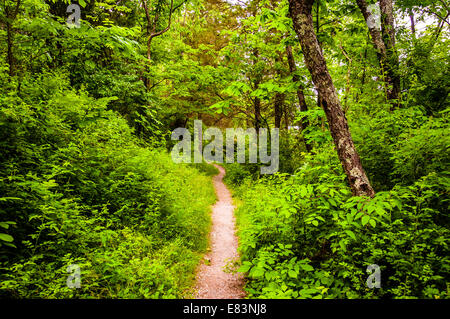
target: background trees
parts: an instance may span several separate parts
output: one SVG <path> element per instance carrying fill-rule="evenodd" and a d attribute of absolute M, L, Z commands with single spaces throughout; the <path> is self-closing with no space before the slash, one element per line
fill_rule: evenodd
<path fill-rule="evenodd" d="M 306 66 L 311 74 L 313 81 L 317 88 L 321 98 L 321 103 L 324 109 L 335 145 L 340 159 L 354 195 L 359 195 L 374 196 L 374 191 L 361 164 L 359 156 L 354 146 L 348 127 L 347 120 L 341 106 L 337 93 L 330 75 L 318 41 L 314 30 L 314 26 L 312 16 L 312 8 L 315 1 L 290 1 L 290 14 L 293 20 L 294 29 L 298 35 L 301 44 Z"/>

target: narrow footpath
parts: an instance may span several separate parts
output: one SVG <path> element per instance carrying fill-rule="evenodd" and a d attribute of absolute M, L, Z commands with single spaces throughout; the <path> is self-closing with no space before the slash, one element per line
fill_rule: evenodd
<path fill-rule="evenodd" d="M 237 250 L 238 242 L 235 232 L 235 227 L 234 208 L 230 192 L 223 182 L 223 178 L 225 174 L 225 169 L 218 165 L 213 165 L 221 172 L 213 178 L 214 185 L 218 200 L 213 207 L 212 214 L 212 227 L 210 235 L 210 251 L 205 257 L 206 261 L 199 266 L 197 274 L 197 283 L 196 288 L 198 292 L 196 298 L 199 299 L 237 299 L 244 298 L 245 294 L 243 288 L 244 282 L 242 273 L 231 273 L 228 269 L 239 257 Z"/>

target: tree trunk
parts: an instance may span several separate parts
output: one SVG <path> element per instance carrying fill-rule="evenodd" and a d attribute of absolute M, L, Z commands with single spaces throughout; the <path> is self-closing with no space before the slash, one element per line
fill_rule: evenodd
<path fill-rule="evenodd" d="M 341 163 L 353 193 L 356 196 L 368 196 L 373 197 L 375 193 L 369 181 L 363 168 L 358 154 L 355 148 L 349 129 L 346 117 L 342 110 L 335 87 L 332 80 L 314 30 L 312 14 L 312 7 L 315 0 L 289 0 L 289 7 L 290 15 L 293 20 L 294 29 L 297 34 L 302 47 L 306 65 L 318 90 L 328 122 L 333 140 Z"/>
<path fill-rule="evenodd" d="M 385 44 L 387 49 L 393 48 L 395 45 L 395 33 L 394 24 L 393 9 L 393 5 L 392 0 L 380 0 L 381 21 L 383 40 Z"/>
<path fill-rule="evenodd" d="M 280 92 L 276 92 L 274 99 L 274 110 L 275 128 L 280 128 L 283 115 L 284 107 L 285 94 Z M 279 66 L 280 65 L 282 61 L 282 57 L 283 56 L 279 55 L 275 58 L 276 65 L 278 61 Z M 280 78 L 282 77 L 282 72 L 280 68 L 277 68 L 277 73 Z"/>
<path fill-rule="evenodd" d="M 6 24 L 7 38 L 7 61 L 9 68 L 9 75 L 14 77 L 15 73 L 15 67 L 14 48 L 13 50 L 14 42 L 14 34 L 13 25 L 14 21 L 18 15 L 21 4 L 21 0 L 17 0 L 14 9 L 6 5 L 4 9 L 5 11 Z"/>
<path fill-rule="evenodd" d="M 393 11 L 393 5 L 392 0 L 380 0 L 381 19 L 382 33 L 382 38 L 386 48 L 388 62 L 386 66 L 386 70 L 391 81 L 390 86 L 387 91 L 387 96 L 389 100 L 398 100 L 400 92 L 400 78 L 398 75 L 399 59 L 395 47 L 395 33 Z"/>
<path fill-rule="evenodd" d="M 380 1 L 380 7 L 382 15 L 382 28 L 384 31 L 380 32 L 376 26 L 376 22 L 373 16 L 368 10 L 368 6 L 365 0 L 356 0 L 357 3 L 368 27 L 372 42 L 377 54 L 378 59 L 383 73 L 384 81 L 386 85 L 386 95 L 389 100 L 397 100 L 400 92 L 400 79 L 396 74 L 395 70 L 398 66 L 398 58 L 395 52 L 395 33 L 393 21 L 392 2 L 391 0 Z"/>
<path fill-rule="evenodd" d="M 186 1 L 181 2 L 174 8 L 173 0 L 170 1 L 169 15 L 168 19 L 168 23 L 165 29 L 158 31 L 156 29 L 160 16 L 159 14 L 156 14 L 154 18 L 151 18 L 149 8 L 147 4 L 147 0 L 142 0 L 142 4 L 146 17 L 147 24 L 146 27 L 148 39 L 147 42 L 147 59 L 150 65 L 151 61 L 151 47 L 153 38 L 157 37 L 165 33 L 170 29 L 172 21 L 172 16 L 174 11 L 181 7 Z M 149 80 L 146 75 L 143 79 L 144 84 L 148 90 L 151 88 L 150 83 L 150 78 Z"/>
<path fill-rule="evenodd" d="M 259 129 L 261 128 L 261 100 L 257 97 L 256 96 L 253 100 L 254 104 L 254 124 L 256 132 L 259 133 Z M 255 75 L 254 86 L 254 90 L 257 90 L 261 81 L 261 76 L 258 74 Z M 253 59 L 254 57 L 253 63 L 256 64 L 258 60 L 259 56 L 259 51 L 256 47 L 253 51 Z"/>
<path fill-rule="evenodd" d="M 153 36 L 149 36 L 147 43 L 147 58 L 150 63 L 151 61 L 151 46 L 153 38 Z"/>
<path fill-rule="evenodd" d="M 410 9 L 409 12 L 410 21 L 411 25 L 411 31 L 414 38 L 415 38 L 416 31 L 415 24 L 415 20 L 414 13 L 412 9 Z"/>
<path fill-rule="evenodd" d="M 290 72 L 292 75 L 292 80 L 298 84 L 297 92 L 297 96 L 299 104 L 299 108 L 300 112 L 306 112 L 308 109 L 305 98 L 304 93 L 304 88 L 301 82 L 299 77 L 296 73 L 297 68 L 295 62 L 294 56 L 293 55 L 292 48 L 289 44 L 286 48 L 286 51 Z M 309 124 L 307 120 L 300 120 L 296 123 L 301 127 L 301 131 L 303 132 Z M 305 141 L 305 145 L 308 152 L 312 151 L 312 146 Z"/>
<path fill-rule="evenodd" d="M 384 43 L 382 39 L 380 31 L 376 28 L 376 22 L 372 14 L 368 11 L 368 6 L 365 0 L 356 0 L 356 1 L 365 20 L 369 30 L 373 45 L 377 53 L 378 59 L 381 63 L 386 56 L 386 48 Z"/>
<path fill-rule="evenodd" d="M 9 68 L 9 75 L 14 77 L 15 73 L 15 67 L 13 51 L 13 37 L 12 26 L 9 20 L 6 24 L 7 34 L 7 61 Z"/>
<path fill-rule="evenodd" d="M 255 96 L 254 101 L 254 123 L 256 132 L 259 133 L 259 132 L 261 125 L 261 112 L 260 108 L 261 102 L 259 98 Z M 258 86 L 259 85 L 256 85 L 256 89 Z"/>
<path fill-rule="evenodd" d="M 299 104 L 299 110 L 303 112 L 308 110 L 304 94 L 304 88 L 301 82 L 299 77 L 296 73 L 297 68 L 295 62 L 294 56 L 293 55 L 292 48 L 289 44 L 286 48 L 287 57 L 289 66 L 290 72 L 292 75 L 292 80 L 296 83 L 298 84 L 297 95 L 298 100 Z"/>
<path fill-rule="evenodd" d="M 283 102 L 285 97 L 284 94 L 278 92 L 275 94 L 274 103 L 274 112 L 275 124 L 275 128 L 280 128 L 283 114 Z"/>

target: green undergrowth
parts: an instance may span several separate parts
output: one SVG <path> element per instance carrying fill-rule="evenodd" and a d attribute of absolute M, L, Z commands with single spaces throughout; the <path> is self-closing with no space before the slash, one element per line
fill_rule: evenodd
<path fill-rule="evenodd" d="M 448 128 L 448 118 L 425 118 L 415 115 L 406 109 L 398 112 L 398 118 L 403 118 L 403 122 L 396 122 L 396 137 L 391 131 L 393 126 L 382 122 L 383 115 L 365 122 L 367 127 L 378 125 L 384 127 L 371 135 L 365 130 L 355 130 L 355 141 L 360 142 L 356 147 L 362 150 L 362 163 L 386 163 L 382 167 L 368 165 L 368 175 L 376 181 L 377 191 L 373 199 L 352 196 L 340 164 L 330 144 L 323 143 L 314 154 L 295 159 L 297 168 L 294 172 L 255 178 L 252 165 L 227 164 L 226 182 L 233 188 L 233 194 L 241 202 L 236 211 L 241 262 L 240 271 L 246 273 L 247 281 L 245 289 L 249 298 L 450 298 L 450 258 L 449 250 L 450 238 L 449 201 L 450 179 L 448 163 L 448 137 L 438 133 L 438 129 Z M 378 265 L 381 276 L 381 288 L 369 288 L 367 281 L 373 282 L 367 269 L 368 265 Z M 384 145 L 379 143 L 382 134 L 390 134 L 391 142 L 386 136 Z"/>
<path fill-rule="evenodd" d="M 205 163 L 207 162 L 201 162 L 203 163 L 199 163 L 191 164 L 191 166 L 195 168 L 199 171 L 207 176 L 214 176 L 218 174 L 219 174 L 219 170 L 211 164 Z"/>
<path fill-rule="evenodd" d="M 23 95 L 1 95 L 0 106 L 0 219 L 0 296 L 12 298 L 182 298 L 193 284 L 194 271 L 207 247 L 207 236 L 210 226 L 210 206 L 216 200 L 211 180 L 211 168 L 199 164 L 200 170 L 186 164 L 175 164 L 166 150 L 156 148 L 136 137 L 125 119 L 107 107 L 110 99 L 93 99 L 82 91 L 72 91 L 64 87 L 64 80 L 51 78 L 35 84 L 42 88 L 36 92 L 32 84 L 23 86 Z M 79 265 L 81 274 L 80 288 L 68 288 L 68 265 Z"/>
<path fill-rule="evenodd" d="M 333 176 L 324 168 L 305 167 L 294 177 L 279 175 L 252 183 L 248 181 L 239 186 L 237 193 L 241 193 L 242 203 L 236 211 L 242 264 L 240 271 L 247 273 L 246 291 L 251 298 L 449 298 L 448 278 L 450 274 L 448 245 L 450 236 L 448 217 L 445 213 L 448 203 L 442 199 L 448 191 L 449 178 L 435 174 L 428 175 L 410 187 L 397 188 L 387 192 L 378 192 L 373 200 L 353 197 L 340 176 Z M 378 264 L 381 271 L 381 289 L 369 289 L 365 283 L 369 275 L 366 271 L 367 265 Z"/>

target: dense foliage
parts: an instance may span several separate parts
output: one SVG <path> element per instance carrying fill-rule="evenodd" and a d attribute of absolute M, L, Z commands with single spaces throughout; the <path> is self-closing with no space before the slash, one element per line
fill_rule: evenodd
<path fill-rule="evenodd" d="M 312 88 L 307 80 L 302 84 L 310 110 L 297 113 L 295 120 L 302 120 L 309 124 L 300 136 L 295 130 L 285 130 L 280 141 L 280 174 L 268 178 L 259 176 L 253 165 L 227 165 L 227 181 L 234 189 L 239 205 L 237 212 L 242 263 L 240 270 L 248 275 L 246 289 L 251 298 L 449 298 L 449 287 L 449 178 L 448 65 L 448 33 L 444 33 L 446 21 L 438 20 L 436 29 L 428 25 L 421 33 L 398 22 L 396 30 L 396 50 L 402 54 L 394 70 L 401 78 L 401 92 L 398 101 L 388 101 L 380 81 L 383 77 L 376 62 L 377 54 L 373 48 L 357 7 L 348 3 L 315 1 L 313 13 L 318 38 L 330 63 L 329 68 L 336 85 L 363 166 L 376 192 L 374 198 L 353 196 L 337 156 L 322 109 L 309 100 L 306 91 Z M 433 2 L 395 1 L 396 19 L 408 18 L 415 22 L 428 19 L 424 12 L 447 15 L 446 1 Z M 274 29 L 287 31 L 283 8 L 287 7 L 282 3 L 275 9 L 263 7 L 258 15 L 248 18 L 249 25 L 259 28 L 267 28 L 267 32 L 255 36 L 273 36 Z M 378 264 L 381 271 L 381 288 L 371 288 L 365 283 L 370 274 L 365 268 Z M 281 90 L 279 84 L 263 86 L 275 94 Z M 311 152 L 304 148 L 303 140 L 314 147 Z M 303 78 L 305 69 L 296 71 Z M 284 94 L 293 88 L 285 85 Z M 271 81 L 271 73 L 263 73 Z M 286 36 L 284 45 L 291 40 Z"/>
<path fill-rule="evenodd" d="M 285 173 L 255 181 L 247 177 L 236 189 L 236 194 L 242 201 L 237 213 L 239 227 L 240 249 L 243 259 L 243 264 L 239 271 L 248 272 L 247 290 L 252 298 L 371 298 L 375 297 L 394 298 L 448 298 L 449 258 L 449 232 L 448 199 L 449 182 L 448 163 L 434 170 L 423 170 L 421 176 L 413 177 L 414 170 L 408 170 L 412 183 L 398 184 L 386 191 L 379 191 L 373 199 L 352 196 L 336 157 L 330 147 L 317 154 L 307 157 L 293 175 Z M 419 152 L 415 147 L 408 153 L 408 145 L 400 145 L 394 154 L 401 151 L 402 157 L 392 156 L 392 166 L 397 167 L 390 176 L 384 176 L 389 184 L 404 173 L 404 165 L 419 165 L 428 163 L 415 163 L 429 151 L 428 146 Z M 367 265 L 378 264 L 381 269 L 381 289 L 369 289 L 365 281 L 369 275 L 366 271 Z M 246 175 L 245 169 L 231 164 L 228 169 L 228 179 L 231 184 L 237 175 Z M 448 157 L 448 151 L 437 154 L 435 160 L 445 162 Z M 437 121 L 436 125 L 448 128 L 448 124 Z M 439 146 L 445 139 L 432 139 Z M 376 148 L 377 141 L 366 148 Z M 368 172 L 376 176 L 378 171 Z M 427 129 L 427 122 L 421 130 Z M 370 156 L 362 157 L 369 160 Z"/>
<path fill-rule="evenodd" d="M 170 156 L 172 131 L 180 126 L 192 130 L 194 119 L 201 119 L 205 127 L 280 128 L 279 174 L 261 177 L 258 164 L 225 164 L 227 181 L 239 204 L 237 215 L 242 272 L 247 275 L 246 290 L 250 298 L 449 298 L 449 197 L 450 175 L 449 98 L 449 1 L 258 0 L 238 1 L 212 0 L 79 0 L 80 24 L 67 24 L 69 0 L 0 0 L 0 297 L 21 298 L 178 298 L 191 296 L 195 270 L 207 248 L 210 206 L 215 199 L 211 178 L 217 171 L 208 164 L 175 164 Z M 310 2 L 315 34 L 345 116 L 355 148 L 376 195 L 372 198 L 354 195 L 338 154 L 322 97 L 304 59 L 305 50 L 296 34 L 289 5 Z M 380 2 L 393 4 L 392 16 L 382 7 L 383 15 L 374 17 L 376 28 L 365 22 L 364 7 L 380 9 Z M 381 266 L 381 288 L 368 288 L 366 266 L 374 264 Z M 66 286 L 68 265 L 79 265 L 82 283 L 79 290 Z M 395 29 L 388 22 L 395 18 Z M 373 40 L 378 31 L 381 41 Z"/>
<path fill-rule="evenodd" d="M 80 29 L 68 28 L 47 11 L 52 7 L 40 1 L 25 1 L 15 26 L 19 31 L 15 50 L 16 76 L 10 76 L 2 58 L 0 98 L 0 222 L 0 297 L 82 298 L 172 298 L 185 296 L 192 287 L 195 269 L 206 247 L 210 221 L 209 208 L 216 198 L 208 175 L 190 166 L 174 164 L 164 148 L 164 135 L 153 108 L 147 107 L 152 98 L 133 70 L 139 46 L 126 36 L 132 36 L 132 30 L 117 26 L 95 28 L 84 21 Z M 79 265 L 81 272 L 81 289 L 71 289 L 66 284 L 68 265 Z"/>
<path fill-rule="evenodd" d="M 78 92 L 68 89 L 64 78 L 48 74 L 45 79 L 39 78 L 29 84 L 23 84 L 21 96 L 15 95 L 4 96 L 1 103 L 2 159 L 1 163 L 2 225 L 5 229 L 1 237 L 2 251 L 2 295 L 17 297 L 180 297 L 192 283 L 193 273 L 201 252 L 206 249 L 209 226 L 208 208 L 215 198 L 209 178 L 198 173 L 195 169 L 174 164 L 169 156 L 160 150 L 151 150 L 134 137 L 126 121 L 107 108 L 108 99 L 93 99 L 82 91 Z M 66 269 L 69 264 L 77 264 L 81 267 L 82 289 L 74 291 L 65 285 Z M 52 93 L 44 97 L 35 93 L 48 91 Z"/>

